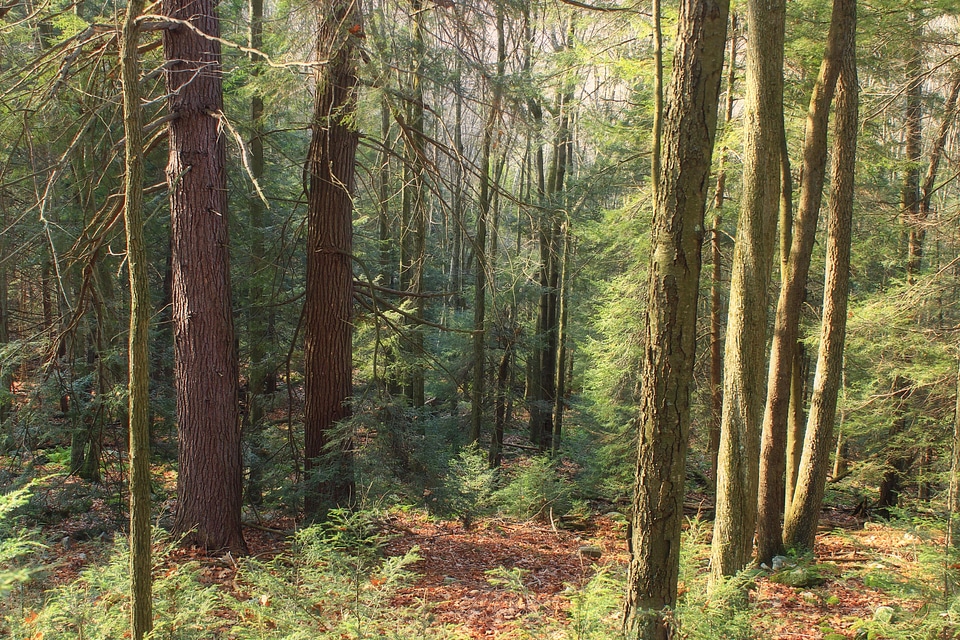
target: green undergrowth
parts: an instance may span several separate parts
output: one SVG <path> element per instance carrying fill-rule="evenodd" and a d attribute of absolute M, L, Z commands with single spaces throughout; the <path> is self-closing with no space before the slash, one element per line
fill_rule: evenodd
<path fill-rule="evenodd" d="M 186 562 L 175 541 L 158 530 L 154 542 L 154 639 L 295 640 L 393 639 L 454 640 L 467 637 L 465 630 L 441 624 L 431 607 L 408 588 L 416 578 L 417 547 L 402 555 L 388 556 L 383 512 L 372 508 L 330 511 L 326 521 L 294 532 L 287 550 L 275 557 L 217 558 Z M 710 523 L 692 519 L 683 533 L 678 606 L 664 614 L 672 626 L 672 638 L 694 640 L 763 638 L 765 625 L 772 620 L 756 589 L 765 579 L 795 591 L 808 623 L 811 615 L 820 615 L 819 630 L 826 638 L 930 640 L 957 637 L 960 632 L 960 556 L 943 547 L 939 522 L 914 518 L 878 525 L 876 532 L 835 532 L 831 535 L 856 551 L 856 563 L 820 562 L 810 554 L 789 556 L 779 572 L 751 569 L 708 591 Z M 0 498 L 0 637 L 22 640 L 53 638 L 115 639 L 125 637 L 129 623 L 127 540 L 121 538 L 98 549 L 87 548 L 92 560 L 72 582 L 50 588 L 50 578 L 57 570 L 41 546 L 31 542 L 29 532 L 17 527 L 17 512 L 29 499 L 23 491 Z M 515 594 L 527 612 L 499 637 L 512 640 L 602 640 L 623 638 L 621 627 L 626 578 L 624 566 L 614 563 L 599 566 L 593 575 L 565 586 L 563 614 L 538 606 L 526 572 L 513 566 L 488 571 L 487 582 L 495 589 Z M 503 514 L 504 499 L 478 463 L 478 451 L 466 450 L 451 466 L 450 511 L 464 511 L 474 517 Z M 531 498 L 524 516 L 534 517 L 552 502 L 567 498 L 550 493 L 554 471 L 539 463 L 516 468 L 504 486 Z M 872 608 L 867 614 L 842 598 L 850 590 L 868 592 Z M 47 562 L 40 572 L 29 563 Z"/>
<path fill-rule="evenodd" d="M 175 562 L 175 542 L 159 532 L 154 544 L 154 631 L 151 638 L 176 640 L 211 639 L 247 640 L 271 638 L 336 640 L 374 638 L 445 640 L 462 637 L 436 622 L 426 606 L 413 602 L 397 609 L 390 604 L 400 588 L 414 577 L 408 566 L 418 559 L 416 549 L 396 558 L 383 556 L 384 535 L 374 525 L 370 512 L 333 511 L 326 522 L 296 532 L 289 552 L 268 560 L 245 558 L 235 561 L 227 556 L 212 568 L 228 576 L 237 561 L 235 578 L 227 583 L 205 584 L 201 578 L 211 570 L 195 562 Z M 103 562 L 91 564 L 71 583 L 43 591 L 29 588 L 7 594 L 0 603 L 0 637 L 24 640 L 39 638 L 83 638 L 87 640 L 113 640 L 124 637 L 129 625 L 130 603 L 127 592 L 129 579 L 127 541 L 119 536 Z"/>

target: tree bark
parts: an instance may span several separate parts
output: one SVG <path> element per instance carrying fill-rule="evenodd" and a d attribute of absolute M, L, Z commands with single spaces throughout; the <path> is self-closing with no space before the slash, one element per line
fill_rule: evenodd
<path fill-rule="evenodd" d="M 798 348 L 800 312 L 804 298 L 819 217 L 826 166 L 828 117 L 839 71 L 839 58 L 853 32 L 849 25 L 854 18 L 855 0 L 835 0 L 825 51 L 818 78 L 811 95 L 805 131 L 799 207 L 793 225 L 785 272 L 778 301 L 767 382 L 767 396 L 763 422 L 758 510 L 758 562 L 766 562 L 783 551 L 781 521 L 784 511 L 786 490 L 785 486 L 787 430 L 792 395 L 796 385 L 791 384 L 795 372 L 793 361 Z"/>
<path fill-rule="evenodd" d="M 247 336 L 249 347 L 249 366 L 247 380 L 247 441 L 251 459 L 247 484 L 247 499 L 255 505 L 262 501 L 261 481 L 268 452 L 263 449 L 263 409 L 269 365 L 267 361 L 267 347 L 270 325 L 268 308 L 265 304 L 263 281 L 269 268 L 265 253 L 264 230 L 269 224 L 265 219 L 265 207 L 256 188 L 252 185 L 247 194 L 248 206 L 248 222 L 250 230 L 249 287 L 246 305 Z M 251 178 L 259 183 L 264 174 L 264 103 L 259 87 L 255 87 L 250 100 L 250 111 L 252 135 L 249 142 Z M 249 46 L 255 51 L 250 54 L 251 76 L 255 79 L 261 75 L 260 65 L 264 58 L 257 52 L 263 48 L 263 0 L 249 0 L 250 21 Z"/>
<path fill-rule="evenodd" d="M 921 270 L 926 233 L 926 229 L 931 211 L 931 203 L 940 162 L 943 155 L 948 133 L 957 112 L 958 93 L 960 93 L 960 72 L 955 72 L 951 79 L 951 89 L 943 109 L 943 118 L 935 138 L 932 142 L 927 170 L 919 188 L 919 200 L 915 217 L 910 231 L 909 244 L 909 273 L 912 277 Z"/>
<path fill-rule="evenodd" d="M 246 551 L 240 523 L 242 496 L 241 427 L 238 412 L 238 368 L 230 291 L 224 137 L 220 120 L 223 106 L 222 81 L 218 20 L 213 0 L 164 0 L 164 15 L 192 23 L 200 33 L 181 27 L 163 31 L 169 109 L 174 118 L 169 126 L 170 157 L 167 172 L 171 207 L 173 320 L 175 347 L 175 381 L 179 427 L 178 502 L 174 530 L 185 541 L 211 550 L 228 548 L 239 552 Z"/>
<path fill-rule="evenodd" d="M 496 73 L 492 81 L 492 102 L 483 133 L 480 172 L 480 187 L 477 217 L 477 228 L 474 246 L 475 254 L 475 287 L 473 349 L 474 366 L 471 393 L 471 420 L 470 441 L 476 443 L 480 440 L 483 416 L 487 328 L 485 319 L 488 282 L 488 271 L 492 273 L 493 259 L 488 264 L 487 247 L 487 232 L 491 211 L 491 154 L 495 133 L 500 117 L 502 88 L 501 83 L 505 70 L 506 56 L 503 7 L 498 5 L 496 10 L 497 50 Z M 496 241 L 494 236 L 494 257 Z"/>
<path fill-rule="evenodd" d="M 415 326 L 407 331 L 403 341 L 408 358 L 404 392 L 409 402 L 415 407 L 422 407 L 424 403 L 424 337 L 419 321 L 423 321 L 425 310 L 425 297 L 416 294 L 422 294 L 426 255 L 426 208 L 424 182 L 424 129 L 425 123 L 421 67 L 424 53 L 423 0 L 411 0 L 413 23 L 413 68 L 410 74 L 410 99 L 407 105 L 407 121 L 404 133 L 405 141 L 405 154 L 403 204 L 403 219 L 401 225 L 401 252 L 400 281 L 401 289 L 415 295 L 404 298 L 411 303 Z"/>
<path fill-rule="evenodd" d="M 149 437 L 149 326 L 152 313 L 143 229 L 143 126 L 140 100 L 138 46 L 139 35 L 137 21 L 144 8 L 144 0 L 130 0 L 121 33 L 120 53 L 125 143 L 124 219 L 126 234 L 126 256 L 130 293 L 130 307 L 128 349 L 129 478 L 130 490 L 130 556 L 131 638 L 141 640 L 152 631 L 152 570 L 151 551 Z"/>
<path fill-rule="evenodd" d="M 758 463 L 765 391 L 763 383 L 766 348 L 768 297 L 781 191 L 781 152 L 783 132 L 783 64 L 785 17 L 785 1 L 750 0 L 747 4 L 747 21 L 749 32 L 746 61 L 745 136 L 744 144 L 742 208 L 738 222 L 731 277 L 731 285 L 724 360 L 724 396 L 717 480 L 717 500 L 711 563 L 713 584 L 723 577 L 733 575 L 746 565 L 751 556 L 757 515 Z"/>
<path fill-rule="evenodd" d="M 554 416 L 553 421 L 554 425 L 551 448 L 552 455 L 556 456 L 560 448 L 567 389 L 566 384 L 568 327 L 570 282 L 570 264 L 572 257 L 572 234 L 569 220 L 562 226 L 563 247 L 561 271 L 558 290 L 557 353 L 556 371 L 555 375 L 556 383 L 555 397 L 553 411 Z"/>
<path fill-rule="evenodd" d="M 722 215 L 726 193 L 726 163 L 729 149 L 725 144 L 719 155 L 719 160 L 713 205 L 714 211 L 711 238 L 711 259 L 712 265 L 711 286 L 710 337 L 710 362 L 711 418 L 708 446 L 708 454 L 711 464 L 711 480 L 715 488 L 720 440 L 723 392 L 722 387 L 722 324 L 723 320 L 721 231 Z M 727 93 L 725 101 L 723 122 L 725 128 L 732 122 L 736 73 L 737 32 L 738 22 L 736 14 L 731 14 L 729 50 L 727 56 Z"/>
<path fill-rule="evenodd" d="M 784 541 L 788 546 L 813 549 L 833 442 L 832 433 L 841 382 L 847 313 L 858 118 L 858 86 L 856 65 L 855 34 L 856 17 L 852 13 L 849 37 L 843 50 L 836 100 L 835 125 L 829 218 L 827 224 L 826 270 L 820 346 L 796 494 L 785 520 Z"/>
<path fill-rule="evenodd" d="M 923 82 L 922 55 L 920 37 L 921 29 L 918 25 L 905 67 L 907 77 L 906 106 L 904 125 L 906 166 L 901 194 L 901 212 L 906 225 L 908 238 L 906 271 L 908 284 L 914 284 L 921 265 L 923 236 L 923 222 L 920 211 L 920 166 L 922 150 Z"/>
<path fill-rule="evenodd" d="M 806 394 L 806 381 L 808 368 L 806 350 L 802 342 L 798 340 L 795 346 L 791 378 L 791 387 L 787 426 L 786 446 L 784 514 L 789 511 L 794 496 L 802 451 L 806 422 L 806 418 L 804 409 Z"/>
<path fill-rule="evenodd" d="M 663 114 L 661 173 L 652 226 L 652 245 L 646 313 L 640 409 L 636 422 L 639 437 L 633 509 L 628 540 L 630 553 L 624 619 L 625 637 L 664 640 L 672 633 L 668 610 L 676 604 L 686 457 L 689 431 L 690 399 L 695 349 L 695 330 L 708 176 L 715 134 L 729 4 L 726 0 L 684 0 L 680 6 L 677 47 Z"/>
<path fill-rule="evenodd" d="M 307 163 L 310 186 L 308 197 L 307 290 L 303 325 L 305 368 L 305 456 L 308 470 L 313 469 L 318 473 L 317 484 L 308 488 L 305 509 L 310 516 L 323 516 L 328 509 L 349 504 L 353 498 L 352 438 L 346 433 L 337 433 L 337 423 L 350 415 L 349 399 L 352 395 L 352 335 L 353 274 L 352 263 L 352 198 L 355 182 L 355 159 L 359 136 L 355 128 L 356 84 L 355 52 L 358 34 L 362 34 L 362 18 L 357 0 L 336 0 L 325 5 L 320 18 L 317 59 L 329 61 L 318 73 L 313 133 Z"/>

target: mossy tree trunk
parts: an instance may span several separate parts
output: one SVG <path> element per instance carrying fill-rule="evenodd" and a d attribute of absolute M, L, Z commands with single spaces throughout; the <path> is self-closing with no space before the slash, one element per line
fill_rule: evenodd
<path fill-rule="evenodd" d="M 827 228 L 826 265 L 820 346 L 796 494 L 784 522 L 784 541 L 788 546 L 809 549 L 813 548 L 822 502 L 833 442 L 833 426 L 836 416 L 838 395 L 842 380 L 850 268 L 851 233 L 853 217 L 859 94 L 856 65 L 855 34 L 856 17 L 852 14 L 850 24 L 851 33 L 842 52 L 836 100 L 830 206 Z"/>
<path fill-rule="evenodd" d="M 672 635 L 669 610 L 676 604 L 683 508 L 685 466 L 689 431 L 691 386 L 695 351 L 695 330 L 708 176 L 715 133 L 729 5 L 728 0 L 684 0 L 680 5 L 677 46 L 662 121 L 662 152 L 652 228 L 652 245 L 645 324 L 640 410 L 636 420 L 638 449 L 632 517 L 628 537 L 630 555 L 623 632 L 628 639 L 663 640 Z"/>
<path fill-rule="evenodd" d="M 122 29 L 120 50 L 125 142 L 124 222 L 126 231 L 127 263 L 130 293 L 128 380 L 130 518 L 131 638 L 141 640 L 152 631 L 152 579 L 150 503 L 149 428 L 149 326 L 152 313 L 144 238 L 143 199 L 143 161 L 142 120 L 139 85 L 138 34 L 137 20 L 144 8 L 144 0 L 130 0 Z"/>
<path fill-rule="evenodd" d="M 717 479 L 717 500 L 711 563 L 713 583 L 742 569 L 750 559 L 757 514 L 760 436 L 764 405 L 768 296 L 781 194 L 781 155 L 783 132 L 783 61 L 786 6 L 784 0 L 769 2 L 749 0 L 747 4 L 748 45 L 746 55 L 743 178 L 743 193 L 731 274 L 731 284 L 724 359 L 723 405 Z"/>
<path fill-rule="evenodd" d="M 819 217 L 827 159 L 827 136 L 829 112 L 839 72 L 840 55 L 846 45 L 844 40 L 852 34 L 850 23 L 855 0 L 835 0 L 825 51 L 818 78 L 813 88 L 808 110 L 804 140 L 801 188 L 799 206 L 794 220 L 777 309 L 767 382 L 767 399 L 764 413 L 760 467 L 760 480 L 758 528 L 758 562 L 769 562 L 770 558 L 782 552 L 782 520 L 786 493 L 785 485 L 787 434 L 791 403 L 796 389 L 794 361 L 798 348 L 800 312 L 805 294 Z"/>

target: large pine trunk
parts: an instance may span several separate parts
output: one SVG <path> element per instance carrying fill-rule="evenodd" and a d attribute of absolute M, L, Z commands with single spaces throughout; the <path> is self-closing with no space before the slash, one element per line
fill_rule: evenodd
<path fill-rule="evenodd" d="M 241 429 L 238 411 L 238 371 L 230 291 L 224 137 L 220 120 L 223 104 L 219 41 L 219 24 L 213 0 L 164 0 L 164 12 L 168 17 L 190 22 L 199 32 L 184 27 L 164 30 L 168 103 L 173 119 L 169 126 L 169 159 L 167 173 L 170 195 L 172 247 L 172 293 L 179 446 L 178 503 L 174 529 L 185 541 L 209 549 L 245 550 L 240 521 L 242 490 Z"/>
<path fill-rule="evenodd" d="M 356 76 L 354 54 L 356 35 L 362 33 L 361 17 L 357 3 L 352 0 L 339 0 L 330 4 L 321 18 L 318 59 L 329 61 L 319 72 L 312 140 L 307 161 L 310 184 L 308 199 L 307 287 L 304 320 L 305 394 L 305 455 L 308 469 L 317 469 L 317 484 L 308 488 L 304 507 L 309 514 L 320 515 L 328 508 L 348 505 L 353 495 L 352 442 L 348 433 L 336 433 L 337 423 L 350 415 L 348 400 L 352 394 L 352 311 L 353 289 L 352 252 L 352 194 L 355 182 L 355 157 L 359 138 L 354 126 Z"/>
<path fill-rule="evenodd" d="M 640 411 L 637 418 L 638 450 L 633 510 L 628 541 L 630 552 L 624 622 L 626 638 L 665 639 L 671 635 L 668 609 L 676 603 L 686 458 L 695 347 L 695 331 L 707 182 L 714 139 L 729 3 L 725 0 L 684 0 L 680 6 L 678 39 L 662 124 L 662 159 L 652 226 L 652 246 L 644 338 Z"/>

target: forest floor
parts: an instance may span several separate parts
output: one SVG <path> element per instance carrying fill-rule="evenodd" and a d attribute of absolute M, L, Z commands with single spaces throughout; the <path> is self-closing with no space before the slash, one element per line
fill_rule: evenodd
<path fill-rule="evenodd" d="M 396 600 L 398 604 L 411 604 L 415 598 L 431 603 L 439 621 L 457 625 L 474 638 L 509 637 L 532 617 L 566 618 L 570 608 L 570 594 L 580 588 L 599 570 L 621 575 L 625 570 L 627 555 L 623 523 L 604 515 L 592 518 L 583 532 L 560 530 L 548 523 L 483 520 L 467 531 L 458 523 L 432 521 L 422 516 L 404 516 L 395 524 L 401 532 L 389 545 L 390 552 L 402 553 L 417 545 L 423 559 L 413 567 L 421 577 Z M 778 576 L 759 575 L 751 592 L 754 631 L 758 637 L 786 640 L 855 637 L 857 621 L 872 620 L 879 607 L 892 607 L 901 618 L 916 613 L 928 602 L 920 585 L 920 545 L 931 542 L 909 532 L 870 523 L 865 528 L 847 518 L 837 527 L 818 536 L 815 565 L 783 570 L 785 580 L 803 583 L 795 586 L 776 582 Z M 488 572 L 516 567 L 522 570 L 522 589 L 490 583 Z"/>
<path fill-rule="evenodd" d="M 576 522 L 483 518 L 465 528 L 461 522 L 440 520 L 416 510 L 394 510 L 376 522 L 389 538 L 383 552 L 388 556 L 400 556 L 415 548 L 420 559 L 411 568 L 417 579 L 394 595 L 391 607 L 427 607 L 436 623 L 453 626 L 471 638 L 531 638 L 529 630 L 573 623 L 572 599 L 600 571 L 622 582 L 627 559 L 624 518 L 613 512 Z M 876 620 L 877 611 L 888 606 L 900 625 L 909 625 L 911 618 L 928 620 L 942 590 L 945 563 L 938 531 L 916 526 L 863 523 L 838 511 L 826 512 L 814 558 L 787 559 L 786 568 L 776 574 L 763 570 L 751 579 L 749 617 L 755 636 L 786 640 L 855 638 L 864 621 Z M 84 510 L 43 526 L 48 555 L 57 561 L 45 579 L 50 586 L 73 581 L 85 565 L 100 561 L 108 548 L 106 536 L 97 536 L 98 526 L 114 528 L 106 523 L 109 507 L 95 498 Z M 296 523 L 292 518 L 277 518 L 244 529 L 251 555 L 263 559 L 287 552 Z M 231 588 L 238 564 L 222 557 L 205 557 L 199 549 L 180 549 L 167 558 L 166 563 L 199 562 L 201 582 Z M 688 561 L 702 576 L 708 556 L 709 524 L 691 520 L 701 533 Z M 51 507 L 82 492 L 81 483 L 71 478 L 47 501 Z M 689 586 L 681 582 L 680 592 L 702 588 L 702 582 Z M 907 637 L 875 634 L 869 637 Z"/>

